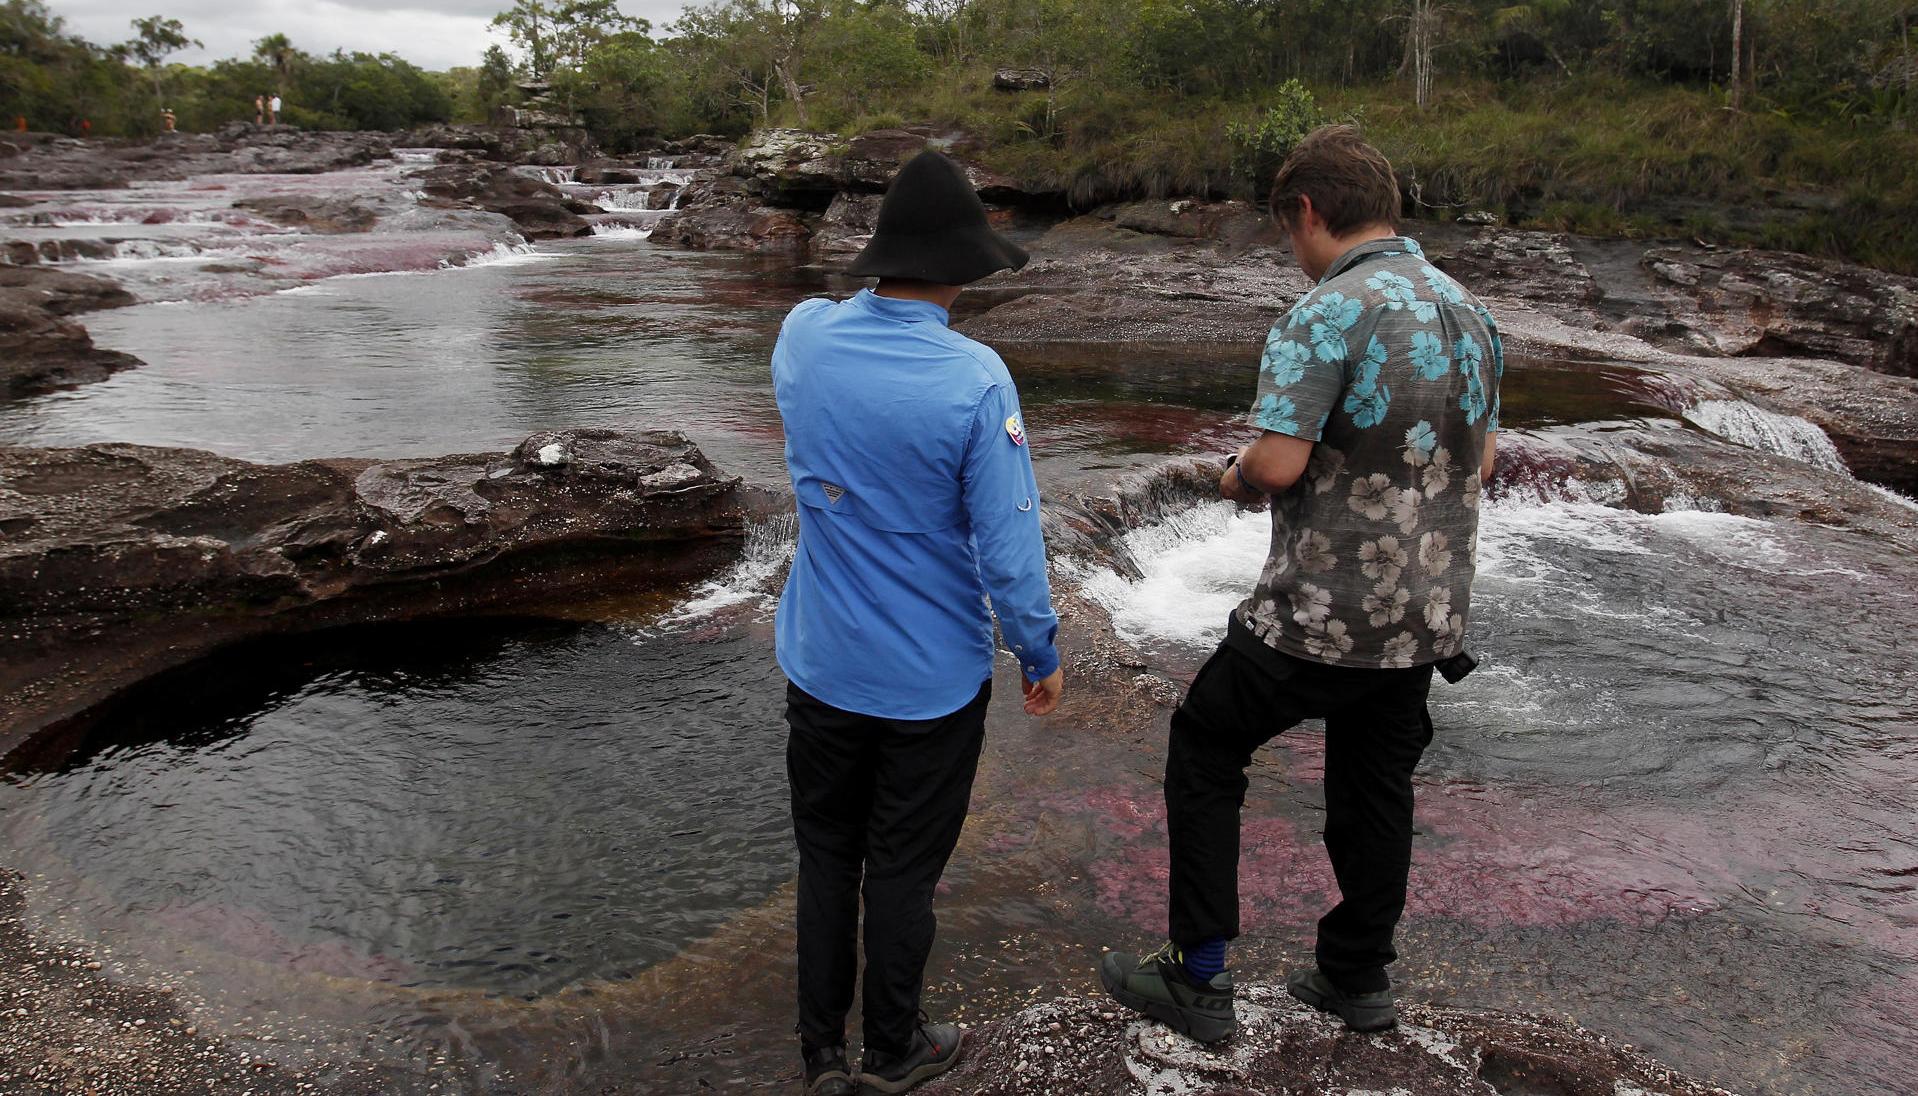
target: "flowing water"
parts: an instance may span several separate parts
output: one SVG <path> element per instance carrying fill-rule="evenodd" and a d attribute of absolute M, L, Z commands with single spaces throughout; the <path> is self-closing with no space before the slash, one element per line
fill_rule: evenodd
<path fill-rule="evenodd" d="M 790 846 L 783 793 L 781 695 L 767 622 L 793 532 L 778 521 L 755 531 L 736 565 L 687 590 L 623 592 L 533 619 L 375 629 L 248 648 L 156 680 L 7 759 L 0 814 L 6 861 L 29 872 L 35 918 L 105 946 L 136 969 L 191 974 L 204 1023 L 243 1040 L 277 1014 L 290 1033 L 271 1052 L 363 1055 L 482 1091 L 540 1084 L 757 1087 L 791 1074 Z M 1485 668 L 1433 700 L 1438 737 L 1421 772 L 1420 834 L 1399 975 L 1410 997 L 1563 1014 L 1720 1082 L 1758 1093 L 1900 1091 L 1918 1038 L 1918 679 L 1904 627 L 1918 610 L 1909 552 L 1876 535 L 1812 522 L 1739 516 L 1705 494 L 1637 513 L 1616 482 L 1510 483 L 1485 510 L 1473 637 Z M 594 425 L 683 429 L 724 468 L 777 483 L 781 437 L 765 363 L 779 316 L 798 298 L 851 286 L 765 260 L 654 249 L 636 221 L 588 239 L 528 248 L 493 240 L 481 261 L 284 283 L 179 263 L 164 285 L 133 278 L 155 302 L 87 318 L 97 342 L 148 362 L 105 382 L 0 408 L 0 444 L 189 444 L 261 460 L 502 450 L 534 430 Z M 942 891 L 928 1006 L 978 1017 L 1035 995 L 1089 989 L 1099 947 L 1148 945 L 1163 928 L 1166 852 L 1158 786 L 1166 711 L 1154 698 L 1193 673 L 1264 559 L 1267 519 L 1194 498 L 1056 573 L 1058 589 L 1083 599 L 1066 633 L 1106 616 L 1139 665 L 1081 681 L 1059 717 L 1028 721 L 1002 666 L 973 820 Z M 1235 445 L 1251 368 L 1238 352 L 1141 346 L 1011 352 L 1048 495 L 1104 493 L 1173 456 Z M 1624 368 L 1515 363 L 1504 404 L 1517 443 L 1595 429 L 1625 445 L 1648 429 L 1692 431 L 1723 460 L 1779 454 L 1812 483 L 1854 487 L 1817 428 L 1723 399 L 1673 404 L 1660 380 Z M 1275 742 L 1257 763 L 1245 818 L 1243 975 L 1267 977 L 1304 957 L 1333 885 L 1317 843 L 1322 753 L 1307 726 Z M 211 200 L 184 245 L 301 251 L 257 227 L 231 242 Z M 653 184 L 627 184 L 621 195 L 642 214 Z M 153 258 L 122 257 L 98 265 L 138 275 Z M 376 232 L 362 250 L 413 246 Z"/>

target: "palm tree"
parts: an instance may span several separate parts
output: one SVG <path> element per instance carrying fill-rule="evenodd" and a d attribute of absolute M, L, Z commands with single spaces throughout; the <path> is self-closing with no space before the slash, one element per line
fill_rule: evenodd
<path fill-rule="evenodd" d="M 262 38 L 254 43 L 254 58 L 271 66 L 275 73 L 275 93 L 284 97 L 289 82 L 293 64 L 299 54 L 285 34 L 275 33 Z"/>

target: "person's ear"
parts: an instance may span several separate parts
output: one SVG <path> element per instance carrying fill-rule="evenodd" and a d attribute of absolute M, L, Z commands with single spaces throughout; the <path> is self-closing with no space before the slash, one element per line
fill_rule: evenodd
<path fill-rule="evenodd" d="M 1298 206 L 1294 216 L 1293 231 L 1309 230 L 1313 228 L 1313 221 L 1316 217 L 1320 226 L 1323 226 L 1323 218 L 1319 216 L 1313 205 L 1309 194 L 1301 193 L 1298 198 Z"/>

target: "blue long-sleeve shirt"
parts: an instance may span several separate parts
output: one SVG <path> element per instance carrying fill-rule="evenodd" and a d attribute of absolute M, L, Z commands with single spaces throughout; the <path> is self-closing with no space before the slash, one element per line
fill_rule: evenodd
<path fill-rule="evenodd" d="M 950 714 L 967 704 L 993 672 L 993 615 L 1028 679 L 1047 677 L 1059 666 L 1040 520 L 1040 502 L 1015 388 L 1004 364 L 992 350 L 949 329 L 947 311 L 931 303 L 881 297 L 867 290 L 846 301 L 808 300 L 795 308 L 784 323 L 772 362 L 775 393 L 786 431 L 786 456 L 799 513 L 799 543 L 776 617 L 776 657 L 790 680 L 808 693 L 844 710 L 893 719 L 930 719 Z"/>

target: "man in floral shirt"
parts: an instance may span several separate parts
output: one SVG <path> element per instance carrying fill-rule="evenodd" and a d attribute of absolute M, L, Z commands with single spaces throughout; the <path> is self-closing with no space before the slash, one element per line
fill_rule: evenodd
<path fill-rule="evenodd" d="M 1413 829 L 1412 773 L 1433 735 L 1426 700 L 1435 664 L 1452 677 L 1470 668 L 1464 652 L 1482 485 L 1490 477 L 1503 361 L 1494 319 L 1476 299 L 1425 260 L 1416 242 L 1395 232 L 1400 197 L 1390 164 L 1349 126 L 1317 130 L 1298 146 L 1279 171 L 1271 203 L 1302 268 L 1319 283 L 1270 331 L 1250 422 L 1265 433 L 1230 463 L 1220 483 L 1222 496 L 1243 503 L 1271 500 L 1274 539 L 1257 588 L 1228 621 L 1228 636 L 1197 676 L 1172 721 L 1165 784 L 1171 852 L 1169 944 L 1144 960 L 1113 952 L 1103 957 L 1102 981 L 1118 1000 L 1204 1041 L 1223 1039 L 1236 1028 L 1224 945 L 1238 934 L 1239 817 L 1253 751 L 1303 719 L 1325 719 L 1325 843 L 1343 899 L 1318 922 L 1317 967 L 1288 977 L 1292 994 L 1364 1031 L 1391 1026 L 1397 1019 L 1386 968 L 1396 957 L 1391 940 L 1405 903 Z"/>

